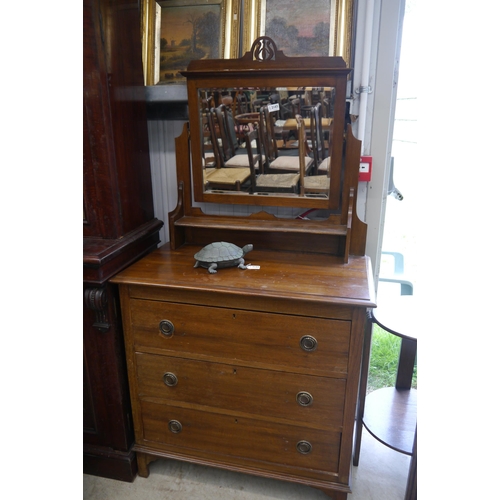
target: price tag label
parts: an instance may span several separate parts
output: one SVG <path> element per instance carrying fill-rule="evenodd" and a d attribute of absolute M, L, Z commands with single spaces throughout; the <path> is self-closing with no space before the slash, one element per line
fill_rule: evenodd
<path fill-rule="evenodd" d="M 270 104 L 269 103 L 268 108 L 270 112 L 279 111 L 279 103 L 275 103 L 277 104 Z"/>

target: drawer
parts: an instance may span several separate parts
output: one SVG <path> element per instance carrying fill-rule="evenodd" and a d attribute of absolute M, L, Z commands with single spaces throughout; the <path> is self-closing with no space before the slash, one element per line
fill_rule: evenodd
<path fill-rule="evenodd" d="M 206 412 L 142 401 L 143 442 L 138 438 L 139 444 L 148 445 L 148 441 L 154 447 L 192 456 L 196 456 L 196 452 L 212 455 L 214 459 L 221 460 L 227 457 L 255 460 L 266 463 L 265 468 L 270 468 L 270 464 L 302 468 L 305 476 L 311 469 L 311 474 L 321 471 L 332 473 L 338 472 L 340 433 L 319 430 L 303 427 L 230 416 L 225 414 Z"/>
<path fill-rule="evenodd" d="M 139 398 L 163 398 L 171 404 L 182 402 L 265 416 L 302 422 L 307 422 L 309 426 L 330 429 L 340 428 L 342 424 L 345 392 L 345 380 L 260 369 L 174 357 L 137 353 L 136 361 Z"/>
<path fill-rule="evenodd" d="M 307 372 L 317 371 L 343 374 L 347 373 L 347 368 L 351 322 L 347 321 L 277 314 L 213 307 L 196 306 L 183 304 L 134 299 L 130 301 L 132 333 L 136 350 L 149 347 L 163 349 L 180 353 L 200 353 L 206 356 L 266 364 L 288 366 L 294 369 Z M 165 334 L 159 329 L 161 321 L 169 321 L 164 328 Z"/>

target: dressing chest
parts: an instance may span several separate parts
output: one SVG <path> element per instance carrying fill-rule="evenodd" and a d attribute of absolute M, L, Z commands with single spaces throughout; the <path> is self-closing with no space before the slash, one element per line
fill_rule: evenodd
<path fill-rule="evenodd" d="M 344 125 L 345 84 L 348 72 L 341 58 L 288 58 L 278 51 L 271 60 L 261 60 L 254 49 L 240 60 L 193 61 L 186 72 L 190 110 L 190 123 L 176 140 L 178 204 L 169 217 L 170 247 L 162 247 L 115 276 L 112 281 L 119 286 L 139 474 L 147 478 L 149 461 L 159 458 L 175 459 L 304 484 L 323 490 L 333 499 L 345 500 L 349 492 L 353 434 L 366 309 L 375 305 L 369 257 L 364 255 L 366 227 L 356 215 L 357 174 L 359 167 L 360 143 Z M 269 88 L 328 87 L 336 97 L 332 119 L 339 123 L 332 135 L 331 184 L 327 197 L 288 195 L 212 190 L 203 184 L 204 165 L 202 90 L 225 87 L 233 91 L 242 80 L 246 89 L 259 86 Z M 244 257 L 251 268 L 226 268 L 212 274 L 202 267 L 194 268 L 194 254 L 212 241 L 228 241 L 240 246 L 251 242 L 255 248 Z M 262 206 L 262 211 L 246 216 L 211 215 L 194 206 L 195 202 Z M 328 215 L 316 220 L 277 217 L 264 210 L 269 206 L 324 210 Z"/>

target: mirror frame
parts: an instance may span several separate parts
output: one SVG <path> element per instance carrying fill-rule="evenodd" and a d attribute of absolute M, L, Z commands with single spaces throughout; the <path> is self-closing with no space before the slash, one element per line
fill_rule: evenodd
<path fill-rule="evenodd" d="M 186 71 L 182 73 L 187 79 L 191 150 L 191 176 L 193 184 L 194 201 L 206 203 L 237 204 L 265 206 L 282 206 L 337 210 L 341 208 L 342 180 L 342 165 L 347 77 L 351 71 L 341 57 L 288 57 L 278 50 L 271 38 L 263 36 L 257 39 L 249 52 L 239 59 L 208 59 L 191 61 Z M 233 192 L 223 193 L 204 192 L 203 183 L 202 148 L 202 131 L 200 115 L 199 89 L 239 88 L 237 87 L 335 87 L 336 93 L 334 112 L 333 154 L 330 160 L 330 185 L 329 198 L 325 199 L 292 195 L 288 196 L 271 195 L 264 196 Z"/>

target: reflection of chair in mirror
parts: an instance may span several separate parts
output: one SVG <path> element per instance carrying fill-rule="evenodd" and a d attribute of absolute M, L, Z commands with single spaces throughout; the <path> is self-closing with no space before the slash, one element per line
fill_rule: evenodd
<path fill-rule="evenodd" d="M 234 168 L 245 167 L 250 168 L 250 164 L 246 153 L 246 149 L 241 148 L 237 140 L 234 125 L 234 120 L 230 111 L 223 105 L 212 109 L 211 115 L 213 134 L 213 141 L 218 143 L 219 161 L 220 167 Z"/>
<path fill-rule="evenodd" d="M 242 114 L 251 112 L 250 104 L 247 95 L 244 91 L 238 90 L 235 96 L 233 112 L 235 114 Z"/>
<path fill-rule="evenodd" d="M 322 110 L 321 103 L 318 103 L 311 108 L 310 119 L 309 136 L 311 143 L 311 148 L 313 153 L 314 163 L 314 173 L 318 173 L 318 166 L 322 163 L 326 156 L 324 135 L 322 125 Z M 328 142 L 326 142 L 326 149 L 328 146 Z"/>
<path fill-rule="evenodd" d="M 316 170 L 317 174 L 325 174 L 329 176 L 330 170 L 330 158 L 333 152 L 333 146 L 332 148 L 333 143 L 332 138 L 333 137 L 334 123 L 333 119 L 331 119 L 329 128 L 328 141 L 327 140 L 328 147 L 327 151 L 328 151 L 327 155 L 319 164 Z"/>
<path fill-rule="evenodd" d="M 235 118 L 240 115 L 245 115 L 251 112 L 250 103 L 247 96 L 245 92 L 241 90 L 238 90 L 235 95 L 232 108 L 232 112 L 234 119 L 234 124 L 236 136 L 239 143 L 243 142 L 247 132 L 252 129 L 252 125 L 249 123 L 237 122 L 239 121 Z"/>
<path fill-rule="evenodd" d="M 220 132 L 220 138 L 222 142 L 223 154 L 226 160 L 234 156 L 239 152 L 240 145 L 237 137 L 234 119 L 230 108 L 223 104 L 215 108 L 215 111 L 218 128 Z"/>
<path fill-rule="evenodd" d="M 328 175 L 307 175 L 305 161 L 304 162 L 306 143 L 306 136 L 303 118 L 299 115 L 296 116 L 297 121 L 297 125 L 299 148 L 300 170 L 300 195 L 303 196 L 307 195 L 328 196 L 330 184 L 330 179 Z M 311 132 L 314 137 L 314 127 L 311 127 Z M 313 141 L 313 148 L 314 146 L 314 139 Z"/>
<path fill-rule="evenodd" d="M 245 189 L 244 183 L 250 178 L 250 168 L 240 168 L 220 169 L 208 168 L 204 170 L 203 180 L 205 188 L 209 190 L 223 190 L 240 191 Z"/>
<path fill-rule="evenodd" d="M 293 115 L 296 116 L 297 114 L 301 114 L 301 100 L 299 97 L 293 96 L 290 98 L 290 102 L 292 109 Z"/>
<path fill-rule="evenodd" d="M 283 107 L 279 93 L 274 93 L 269 96 L 269 104 L 278 104 L 279 108 L 273 111 L 269 111 L 269 116 L 273 125 L 273 130 L 276 146 L 278 150 L 288 148 L 287 142 L 291 131 L 283 129 L 283 124 L 285 123 L 286 119 L 292 116 L 291 112 L 291 108 L 287 108 Z"/>
<path fill-rule="evenodd" d="M 204 167 L 216 167 L 216 162 L 214 149 L 213 147 L 210 129 L 208 122 L 208 113 L 211 111 L 202 111 L 202 131 L 203 135 L 202 142 L 203 156 L 202 161 Z"/>
<path fill-rule="evenodd" d="M 260 125 L 261 135 L 264 152 L 266 159 L 266 165 L 264 166 L 266 173 L 298 173 L 300 169 L 300 162 L 298 154 L 298 150 L 293 150 L 286 155 L 281 149 L 279 155 L 274 130 L 274 125 L 268 107 L 264 106 L 260 114 Z M 304 161 L 307 175 L 312 167 L 314 162 L 312 158 L 305 156 Z"/>
<path fill-rule="evenodd" d="M 300 177 L 300 173 L 263 173 L 262 156 L 260 153 L 261 149 L 262 139 L 259 126 L 257 124 L 254 129 L 246 134 L 246 143 L 248 162 L 252 164 L 250 177 L 253 193 L 297 193 Z M 257 155 L 254 154 L 253 146 L 254 144 L 257 150 Z M 261 173 L 257 173 L 258 169 Z"/>
<path fill-rule="evenodd" d="M 214 117 L 214 108 L 207 113 L 207 120 L 209 126 L 215 162 L 215 168 L 209 168 L 205 167 L 203 171 L 203 184 L 206 189 L 229 190 L 233 190 L 238 191 L 242 190 L 245 183 L 250 177 L 250 166 L 246 155 L 238 155 L 245 161 L 238 165 L 234 165 L 228 166 L 223 157 L 221 144 L 218 137 Z"/>

